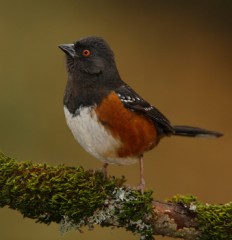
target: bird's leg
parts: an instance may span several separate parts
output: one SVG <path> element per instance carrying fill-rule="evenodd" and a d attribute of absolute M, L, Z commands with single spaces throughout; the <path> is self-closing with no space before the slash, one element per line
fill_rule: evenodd
<path fill-rule="evenodd" d="M 102 172 L 104 180 L 108 179 L 107 178 L 107 169 L 108 163 L 104 163 L 102 167 Z"/>
<path fill-rule="evenodd" d="M 144 174 L 144 168 L 143 159 L 143 155 L 140 155 L 139 157 L 140 171 L 140 183 L 138 187 L 143 195 L 144 192 L 145 183 Z"/>

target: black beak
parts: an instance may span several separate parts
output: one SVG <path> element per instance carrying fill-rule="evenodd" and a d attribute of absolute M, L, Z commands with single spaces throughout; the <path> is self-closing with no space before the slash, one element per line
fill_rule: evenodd
<path fill-rule="evenodd" d="M 62 44 L 58 46 L 58 47 L 68 55 L 73 58 L 77 55 L 76 54 L 74 48 L 74 44 Z"/>

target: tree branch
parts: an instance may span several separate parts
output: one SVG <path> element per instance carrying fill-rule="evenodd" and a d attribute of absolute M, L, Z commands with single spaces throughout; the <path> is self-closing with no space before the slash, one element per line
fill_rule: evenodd
<path fill-rule="evenodd" d="M 0 152 L 0 207 L 7 206 L 20 212 L 26 217 L 34 219 L 38 222 L 49 224 L 55 222 L 61 224 L 61 231 L 67 231 L 71 229 L 76 229 L 81 230 L 81 226 L 87 226 L 92 229 L 95 224 L 105 227 L 122 227 L 136 234 L 140 234 L 141 239 L 152 240 L 154 235 L 158 235 L 169 236 L 175 238 L 209 240 L 232 239 L 232 203 L 221 205 L 214 204 L 210 205 L 201 203 L 194 196 L 176 196 L 167 202 L 163 202 L 152 200 L 152 191 L 146 191 L 143 195 L 135 189 L 123 185 L 126 179 L 111 177 L 105 180 L 100 172 L 86 171 L 81 167 L 67 167 L 63 165 L 53 167 L 46 164 L 37 164 L 30 162 L 18 162 Z"/>

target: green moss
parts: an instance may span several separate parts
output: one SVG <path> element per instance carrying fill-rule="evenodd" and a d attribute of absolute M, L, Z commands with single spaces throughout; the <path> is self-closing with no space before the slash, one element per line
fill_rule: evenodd
<path fill-rule="evenodd" d="M 191 205 L 189 204 L 193 203 L 197 201 L 197 198 L 195 196 L 189 195 L 177 195 L 173 196 L 170 200 L 167 200 L 174 203 L 177 203 L 185 205 Z"/>
<path fill-rule="evenodd" d="M 52 167 L 46 164 L 33 164 L 30 162 L 22 162 L 17 164 L 15 160 L 5 157 L 1 152 L 0 159 L 0 206 L 2 207 L 6 205 L 21 212 L 25 217 L 29 217 L 35 219 L 39 222 L 47 223 L 48 224 L 52 222 L 60 222 L 64 215 L 72 218 L 73 222 L 79 222 L 83 217 L 92 215 L 94 211 L 102 205 L 112 189 L 122 185 L 124 179 L 117 179 L 112 177 L 105 181 L 100 171 L 95 173 L 85 170 L 81 167 L 66 167 L 62 165 L 56 167 Z"/>
<path fill-rule="evenodd" d="M 79 229 L 83 226 L 88 226 L 91 228 L 96 224 L 103 226 L 123 227 L 134 233 L 140 234 L 141 238 L 148 240 L 153 239 L 154 232 L 153 225 L 155 218 L 152 203 L 152 192 L 145 192 L 143 196 L 139 191 L 123 186 L 125 179 L 110 177 L 105 181 L 101 172 L 86 171 L 81 167 L 67 167 L 63 165 L 53 167 L 46 164 L 34 164 L 31 162 L 23 162 L 19 163 L 0 152 L 0 207 L 8 206 L 19 211 L 26 217 L 34 219 L 38 222 L 49 224 L 52 222 L 61 223 L 63 232 L 72 228 Z M 201 232 L 200 240 L 217 240 L 232 239 L 232 203 L 222 205 L 218 204 L 204 204 L 199 201 L 193 196 L 184 196 L 178 195 L 173 197 L 170 201 L 182 205 L 191 213 L 191 217 L 195 217 L 198 223 L 197 229 Z"/>
<path fill-rule="evenodd" d="M 24 162 L 18 163 L 14 160 L 0 153 L 0 207 L 8 206 L 21 212 L 24 217 L 28 217 L 34 219 L 38 222 L 49 224 L 52 222 L 62 223 L 63 232 L 72 228 L 79 229 L 83 226 L 88 226 L 91 228 L 96 224 L 103 226 L 107 226 L 124 227 L 128 230 L 134 233 L 139 233 L 143 238 L 148 240 L 153 238 L 152 219 L 152 192 L 145 192 L 143 196 L 138 190 L 133 190 L 122 186 L 125 181 L 124 177 L 120 178 L 109 177 L 106 181 L 101 172 L 86 171 L 81 167 L 68 167 L 61 165 L 53 167 L 46 164 L 35 164 L 31 162 Z"/>
<path fill-rule="evenodd" d="M 202 233 L 201 240 L 227 240 L 232 239 L 232 203 L 230 203 L 223 205 L 219 205 L 211 204 L 211 205 L 199 203 L 197 209 L 197 215 L 199 227 L 199 230 L 203 232 Z"/>
<path fill-rule="evenodd" d="M 142 239 L 153 239 L 154 232 L 153 231 L 153 225 L 154 215 L 152 205 L 152 200 L 153 200 L 151 191 L 146 192 L 142 195 L 140 192 L 136 191 L 130 191 L 121 210 L 118 215 L 120 225 L 125 227 L 126 225 L 126 229 L 131 231 L 135 233 L 139 233 L 142 237 Z"/>
<path fill-rule="evenodd" d="M 185 196 L 177 195 L 172 198 L 170 202 L 178 203 L 183 205 L 191 211 L 194 212 L 195 218 L 197 219 L 198 225 L 197 229 L 201 232 L 200 240 L 228 240 L 232 239 L 232 202 L 223 205 L 219 204 L 205 204 L 198 201 L 196 197 L 192 196 Z"/>

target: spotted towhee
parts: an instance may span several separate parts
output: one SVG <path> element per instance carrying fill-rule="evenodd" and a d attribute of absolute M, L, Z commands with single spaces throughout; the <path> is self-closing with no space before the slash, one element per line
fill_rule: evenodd
<path fill-rule="evenodd" d="M 113 52 L 104 39 L 97 37 L 86 37 L 72 44 L 63 44 L 58 47 L 65 52 L 67 60 L 67 65 L 68 79 L 64 97 L 64 110 L 67 123 L 76 140 L 80 143 L 83 148 L 104 163 L 103 168 L 105 176 L 107 164 L 128 165 L 140 161 L 140 186 L 143 192 L 144 185 L 143 166 L 143 154 L 156 146 L 163 137 L 172 135 L 193 137 L 197 136 L 206 137 L 221 137 L 221 133 L 194 127 L 184 126 L 174 126 L 169 121 L 160 111 L 146 101 L 121 79 L 116 66 Z"/>

